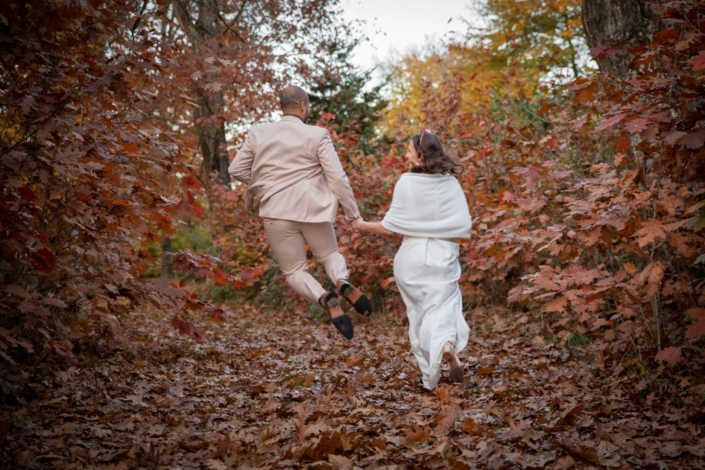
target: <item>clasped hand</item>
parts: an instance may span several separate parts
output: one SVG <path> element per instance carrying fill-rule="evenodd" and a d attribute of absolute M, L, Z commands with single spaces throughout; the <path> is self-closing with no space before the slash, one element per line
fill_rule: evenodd
<path fill-rule="evenodd" d="M 361 217 L 357 219 L 356 219 L 351 222 L 351 226 L 352 226 L 354 232 L 359 232 L 363 230 L 364 221 Z"/>

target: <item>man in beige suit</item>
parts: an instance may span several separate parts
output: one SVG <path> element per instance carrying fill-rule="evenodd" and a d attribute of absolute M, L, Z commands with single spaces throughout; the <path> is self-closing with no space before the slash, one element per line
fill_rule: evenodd
<path fill-rule="evenodd" d="M 304 298 L 328 311 L 336 327 L 348 340 L 353 337 L 352 321 L 341 308 L 336 292 L 327 292 L 308 271 L 305 245 L 308 244 L 315 257 L 323 263 L 327 274 L 342 294 L 358 312 L 366 316 L 371 313 L 371 303 L 364 294 L 348 283 L 348 272 L 345 260 L 339 252 L 333 223 L 340 203 L 348 219 L 359 219 L 360 215 L 351 187 L 334 148 L 328 131 L 323 128 L 306 125 L 310 112 L 308 94 L 297 86 L 288 86 L 281 92 L 280 103 L 284 116 L 277 122 L 250 127 L 244 144 L 229 167 L 229 174 L 236 180 L 248 185 L 246 193 L 246 209 L 259 211 L 274 256 L 289 285 Z"/>

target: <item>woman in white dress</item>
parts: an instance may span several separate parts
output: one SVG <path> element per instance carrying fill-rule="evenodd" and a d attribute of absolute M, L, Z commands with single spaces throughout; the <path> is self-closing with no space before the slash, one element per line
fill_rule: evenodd
<path fill-rule="evenodd" d="M 462 314 L 462 298 L 458 283 L 461 274 L 457 239 L 469 237 L 472 224 L 466 199 L 461 187 L 454 175 L 462 174 L 463 168 L 444 153 L 440 139 L 424 130 L 421 134 L 413 135 L 406 156 L 412 167 L 411 171 L 403 174 L 395 186 L 391 207 L 381 222 L 364 222 L 361 218 L 352 223 L 355 230 L 381 234 L 399 233 L 405 237 L 394 261 L 394 277 L 407 309 L 411 346 L 423 375 L 423 385 L 430 390 L 435 389 L 440 379 L 442 360 L 448 361 L 451 381 L 463 382 L 463 367 L 457 355 L 468 343 L 469 328 Z"/>

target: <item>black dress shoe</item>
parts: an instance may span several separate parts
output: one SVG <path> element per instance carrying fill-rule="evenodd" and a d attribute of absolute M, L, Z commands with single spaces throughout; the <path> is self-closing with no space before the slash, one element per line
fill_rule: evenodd
<path fill-rule="evenodd" d="M 367 296 L 349 283 L 346 283 L 340 286 L 340 291 L 342 295 L 354 308 L 358 313 L 364 316 L 370 316 L 372 312 L 371 302 Z"/>
<path fill-rule="evenodd" d="M 320 298 L 319 302 L 329 315 L 331 316 L 332 322 L 338 331 L 347 339 L 352 339 L 354 335 L 354 331 L 352 322 L 349 316 L 343 312 L 342 315 L 335 317 L 331 314 L 331 310 L 337 310 L 342 312 L 342 308 L 340 306 L 340 301 L 336 293 L 330 292 Z"/>

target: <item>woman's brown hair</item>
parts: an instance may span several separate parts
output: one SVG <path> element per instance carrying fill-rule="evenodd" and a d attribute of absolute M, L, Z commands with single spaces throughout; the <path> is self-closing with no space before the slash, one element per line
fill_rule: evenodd
<path fill-rule="evenodd" d="M 446 174 L 461 175 L 465 169 L 462 165 L 456 162 L 448 155 L 444 152 L 441 141 L 437 136 L 426 131 L 425 133 L 417 134 L 412 137 L 414 148 L 423 161 L 423 165 L 414 166 L 412 172 L 416 173 L 435 174 Z"/>

